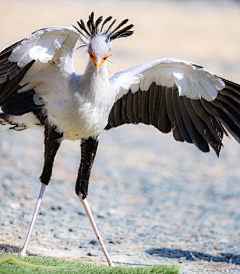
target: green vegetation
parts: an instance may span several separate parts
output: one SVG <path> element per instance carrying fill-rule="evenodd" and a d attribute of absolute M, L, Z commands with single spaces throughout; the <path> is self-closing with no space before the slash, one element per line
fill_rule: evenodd
<path fill-rule="evenodd" d="M 159 265 L 161 266 L 138 267 L 110 267 L 98 266 L 91 264 L 84 264 L 79 262 L 63 260 L 52 258 L 26 257 L 14 256 L 10 256 L 7 254 L 0 254 L 0 274 L 51 274 L 55 273 L 86 274 L 146 274 L 179 274 L 178 266 L 167 266 Z"/>

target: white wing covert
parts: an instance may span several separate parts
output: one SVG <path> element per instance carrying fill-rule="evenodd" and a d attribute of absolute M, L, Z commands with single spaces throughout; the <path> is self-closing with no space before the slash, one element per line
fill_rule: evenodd
<path fill-rule="evenodd" d="M 38 87 L 44 87 L 44 93 L 50 93 L 56 83 L 60 86 L 63 85 L 65 80 L 74 73 L 72 58 L 73 50 L 80 34 L 72 27 L 53 27 L 36 31 L 28 37 L 12 45 L 0 53 L 0 105 L 5 114 L 21 115 L 32 111 L 44 102 L 40 99 L 43 91 Z"/>
<path fill-rule="evenodd" d="M 153 125 L 163 133 L 173 132 L 173 136 L 176 141 L 185 141 L 189 143 L 194 143 L 202 152 L 209 152 L 209 144 L 219 156 L 224 133 L 227 134 L 226 129 L 240 143 L 240 85 L 234 83 L 217 76 L 198 65 L 185 61 L 167 58 L 154 61 L 116 73 L 110 80 L 111 88 L 116 95 L 115 103 L 110 113 L 107 129 L 119 126 L 123 124 L 130 123 L 136 124 L 141 123 Z"/>

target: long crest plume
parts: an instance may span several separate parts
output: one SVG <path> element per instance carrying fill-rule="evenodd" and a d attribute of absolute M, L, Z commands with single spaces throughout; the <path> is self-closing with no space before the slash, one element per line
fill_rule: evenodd
<path fill-rule="evenodd" d="M 88 42 L 94 37 L 98 35 L 104 35 L 111 41 L 112 41 L 119 38 L 131 36 L 134 32 L 130 30 L 133 26 L 132 24 L 129 25 L 122 28 L 123 24 L 124 26 L 128 21 L 128 19 L 123 20 L 113 31 L 112 28 L 116 21 L 116 19 L 112 21 L 107 29 L 103 30 L 103 27 L 112 20 L 111 16 L 107 17 L 103 22 L 101 28 L 100 27 L 103 18 L 101 15 L 94 23 L 94 12 L 92 12 L 89 16 L 89 21 L 88 19 L 86 26 L 83 20 L 81 19 L 77 22 L 79 27 L 73 26 L 80 34 L 80 39 L 83 44 L 79 48 L 86 46 L 87 46 Z M 83 38 L 87 39 L 87 43 L 84 39 Z"/>

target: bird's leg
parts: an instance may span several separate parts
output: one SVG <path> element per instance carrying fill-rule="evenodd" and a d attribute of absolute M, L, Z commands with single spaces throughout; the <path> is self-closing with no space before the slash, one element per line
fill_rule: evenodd
<path fill-rule="evenodd" d="M 27 245 L 28 245 L 34 225 L 37 215 L 42 199 L 45 189 L 49 182 L 51 178 L 54 159 L 57 152 L 59 148 L 61 143 L 60 139 L 62 138 L 62 134 L 59 133 L 55 131 L 56 130 L 49 125 L 46 125 L 45 127 L 44 138 L 45 136 L 44 142 L 45 146 L 44 157 L 44 165 L 42 173 L 40 177 L 40 180 L 42 184 L 40 192 L 35 209 L 33 216 L 27 236 L 23 247 L 19 255 L 24 256 L 26 256 Z"/>
<path fill-rule="evenodd" d="M 19 254 L 19 255 L 24 256 L 26 256 L 27 245 L 28 245 L 33 228 L 37 215 L 42 199 L 42 197 L 44 193 L 46 186 L 45 184 L 42 184 L 40 192 L 35 209 L 33 216 L 28 232 L 24 245 L 22 249 Z"/>
<path fill-rule="evenodd" d="M 46 125 L 45 130 L 44 137 L 44 147 L 45 145 L 44 154 L 44 165 L 42 173 L 40 177 L 40 180 L 43 184 L 48 185 L 51 178 L 54 160 L 57 152 L 61 144 L 61 140 L 64 134 L 56 132 L 55 128 L 49 125 Z"/>
<path fill-rule="evenodd" d="M 96 153 L 98 145 L 98 138 L 95 139 L 91 137 L 87 139 L 82 139 L 81 146 L 81 161 L 76 184 L 75 191 L 83 205 L 84 208 L 91 224 L 98 240 L 104 254 L 108 262 L 109 266 L 113 266 L 112 260 L 110 258 L 97 227 L 92 214 L 86 198 L 86 197 L 88 193 L 88 187 L 90 175 L 91 170 Z"/>
<path fill-rule="evenodd" d="M 87 197 L 88 193 L 88 187 L 90 175 L 93 163 L 96 153 L 98 145 L 98 137 L 95 139 L 91 137 L 87 138 L 89 139 L 82 139 L 81 144 L 81 160 L 80 167 L 78 173 L 78 177 L 76 182 L 75 191 L 78 196 L 81 195 L 84 200 Z"/>
<path fill-rule="evenodd" d="M 109 265 L 110 266 L 114 266 L 114 265 L 107 251 L 101 236 L 99 232 L 92 214 L 88 203 L 86 197 L 84 200 L 80 195 L 78 196 L 84 207 L 86 213 L 88 217 L 94 231 L 99 243 L 104 254 L 106 258 Z"/>

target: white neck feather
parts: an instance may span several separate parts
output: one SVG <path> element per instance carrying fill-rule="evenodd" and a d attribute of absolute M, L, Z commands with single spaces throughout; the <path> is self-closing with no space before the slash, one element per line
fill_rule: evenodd
<path fill-rule="evenodd" d="M 103 96 L 103 92 L 104 94 L 109 91 L 109 86 L 108 69 L 107 62 L 104 62 L 102 66 L 100 67 L 98 71 L 96 69 L 91 60 L 89 60 L 87 67 L 85 71 L 85 72 L 80 79 L 79 83 L 81 90 L 80 92 L 86 92 L 87 97 L 90 97 L 93 101 L 99 94 L 99 96 Z"/>

